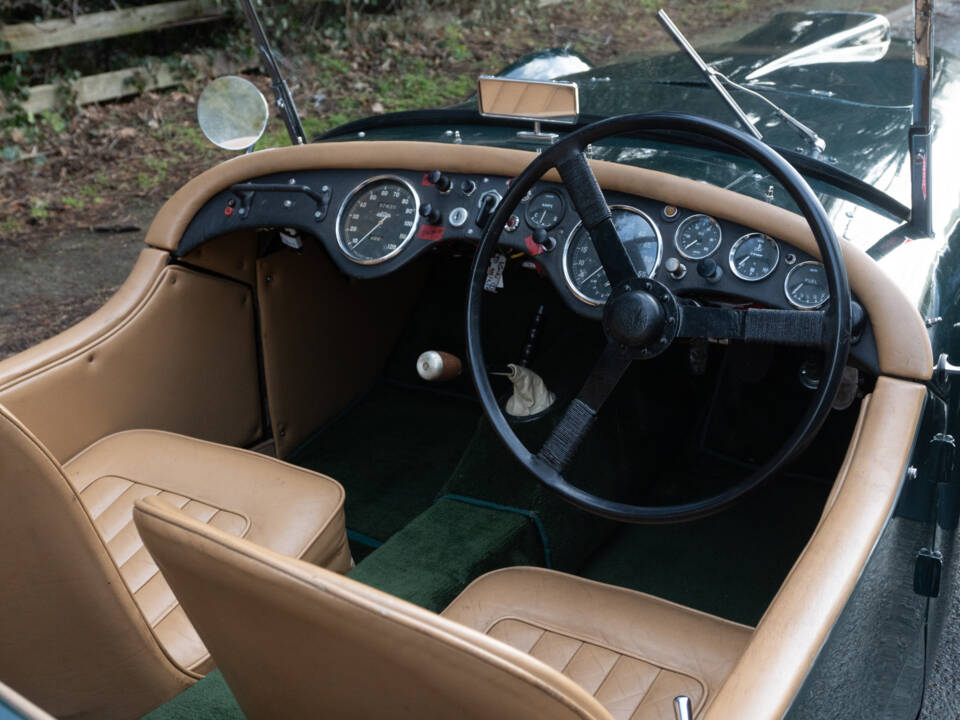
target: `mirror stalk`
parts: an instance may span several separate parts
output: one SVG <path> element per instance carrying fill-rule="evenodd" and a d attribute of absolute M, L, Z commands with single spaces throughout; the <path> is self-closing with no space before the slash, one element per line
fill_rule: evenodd
<path fill-rule="evenodd" d="M 271 80 L 271 88 L 274 94 L 276 107 L 280 110 L 291 141 L 295 145 L 304 144 L 307 139 L 292 96 L 287 85 L 280 72 L 279 67 L 274 56 L 261 21 L 253 5 L 253 0 L 239 0 L 263 61 L 265 69 Z"/>

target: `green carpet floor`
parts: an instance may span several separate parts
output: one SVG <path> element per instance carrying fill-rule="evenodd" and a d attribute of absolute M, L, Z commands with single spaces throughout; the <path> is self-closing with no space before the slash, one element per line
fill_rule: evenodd
<path fill-rule="evenodd" d="M 354 557 L 360 559 L 399 530 L 433 503 L 474 432 L 481 410 L 477 403 L 464 399 L 382 383 L 287 458 L 289 462 L 327 474 L 337 479 L 346 489 L 345 516 Z"/>
<path fill-rule="evenodd" d="M 523 564 L 543 565 L 543 544 L 535 523 L 527 514 L 480 506 L 443 497 L 360 563 L 348 574 L 351 578 L 438 613 L 473 579 L 484 573 L 501 567 Z"/>
<path fill-rule="evenodd" d="M 815 528 L 828 491 L 825 485 L 778 477 L 772 479 L 744 500 L 718 515 L 683 524 L 650 526 L 624 525 L 607 545 L 594 555 L 578 574 L 599 581 L 638 590 L 738 622 L 755 626 L 771 601 Z"/>
<path fill-rule="evenodd" d="M 214 670 L 185 691 L 163 705 L 144 716 L 144 720 L 245 720 L 245 716 L 236 701 L 219 670 Z"/>

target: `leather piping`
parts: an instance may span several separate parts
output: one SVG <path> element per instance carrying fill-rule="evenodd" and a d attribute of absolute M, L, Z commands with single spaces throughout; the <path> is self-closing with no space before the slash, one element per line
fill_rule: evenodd
<path fill-rule="evenodd" d="M 175 253 L 186 227 L 208 199 L 233 184 L 270 173 L 318 169 L 345 169 L 350 168 L 430 170 L 438 167 L 448 172 L 492 174 L 515 177 L 536 157 L 535 153 L 503 148 L 437 143 L 393 141 L 337 142 L 265 150 L 233 158 L 192 179 L 161 208 L 147 233 L 146 244 Z M 819 251 L 804 217 L 735 192 L 661 172 L 603 161 L 590 161 L 600 185 L 607 189 L 632 193 L 736 222 L 777 237 L 819 258 Z M 870 317 L 877 343 L 879 364 L 882 374 L 927 381 L 932 375 L 932 351 L 927 331 L 919 312 L 896 285 L 865 252 L 843 242 L 843 249 L 851 286 Z M 560 181 L 555 170 L 544 175 L 545 180 Z"/>
<path fill-rule="evenodd" d="M 54 720 L 54 718 L 45 711 L 34 704 L 8 686 L 0 682 L 0 703 L 9 707 L 13 712 L 18 714 L 27 720 Z"/>

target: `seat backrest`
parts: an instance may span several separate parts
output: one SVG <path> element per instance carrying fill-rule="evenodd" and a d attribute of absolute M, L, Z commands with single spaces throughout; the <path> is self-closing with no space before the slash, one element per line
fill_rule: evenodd
<path fill-rule="evenodd" d="M 120 718 L 140 715 L 196 681 L 178 671 L 166 657 L 139 611 L 81 501 L 56 460 L 23 425 L 0 404 L 0 559 L 0 678 L 56 716 Z"/>
<path fill-rule="evenodd" d="M 404 719 L 469 718 L 580 720 L 588 718 L 610 720 L 610 715 L 592 696 L 560 673 L 528 655 L 462 625 L 324 569 L 280 555 L 199 522 L 156 497 L 138 500 L 133 514 L 140 535 L 221 670 L 244 713 L 252 720 L 277 717 L 380 718 Z"/>

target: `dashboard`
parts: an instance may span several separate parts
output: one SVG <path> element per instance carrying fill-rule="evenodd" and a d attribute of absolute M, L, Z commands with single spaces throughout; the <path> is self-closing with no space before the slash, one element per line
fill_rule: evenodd
<path fill-rule="evenodd" d="M 209 199 L 188 225 L 177 252 L 181 256 L 213 237 L 242 228 L 274 227 L 293 235 L 308 234 L 316 237 L 342 272 L 357 278 L 381 277 L 446 243 L 477 243 L 511 181 L 507 177 L 477 174 L 391 170 L 349 170 L 329 169 L 267 175 L 234 185 Z M 830 300 L 822 265 L 815 258 L 777 238 L 727 220 L 631 194 L 604 191 L 620 236 L 636 271 L 664 282 L 680 297 L 735 306 L 809 310 L 821 308 Z M 522 201 L 501 232 L 500 249 L 505 257 L 527 261 L 548 277 L 568 306 L 579 314 L 599 320 L 611 288 L 566 188 L 560 183 L 540 181 Z M 852 352 L 869 369 L 876 365 L 876 355 L 868 323 L 864 322 Z M 489 289 L 496 290 L 496 269 Z"/>

